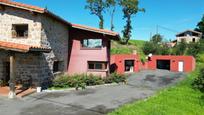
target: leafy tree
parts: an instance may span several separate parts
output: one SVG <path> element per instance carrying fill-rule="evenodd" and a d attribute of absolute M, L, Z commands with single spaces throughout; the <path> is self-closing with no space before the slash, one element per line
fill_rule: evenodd
<path fill-rule="evenodd" d="M 203 34 L 202 38 L 204 38 L 204 14 L 200 22 L 198 22 L 197 26 L 198 27 L 194 30 L 202 32 Z"/>
<path fill-rule="evenodd" d="M 187 55 L 191 55 L 195 57 L 196 57 L 199 52 L 200 52 L 200 48 L 202 48 L 198 45 L 201 45 L 197 42 L 198 43 L 192 43 L 188 44 L 188 45 Z"/>
<path fill-rule="evenodd" d="M 107 8 L 110 14 L 111 18 L 110 25 L 111 23 L 111 31 L 115 30 L 114 29 L 114 22 L 113 24 L 114 20 L 114 15 L 116 10 L 116 6 L 118 2 L 118 0 L 106 0 L 106 2 Z"/>
<path fill-rule="evenodd" d="M 168 46 L 164 45 L 160 45 L 160 47 L 157 47 L 157 54 L 160 55 L 168 55 L 172 52 L 170 52 L 170 48 Z"/>
<path fill-rule="evenodd" d="M 87 4 L 85 7 L 85 9 L 89 9 L 91 13 L 92 14 L 98 16 L 99 20 L 100 20 L 99 24 L 99 28 L 103 29 L 104 25 L 104 21 L 103 12 L 105 12 L 106 5 L 106 1 L 104 0 L 86 0 Z"/>
<path fill-rule="evenodd" d="M 201 41 L 195 43 L 193 42 L 188 44 L 188 46 L 187 55 L 191 55 L 195 57 L 198 57 L 196 56 L 200 53 L 203 53 L 204 51 L 204 41 L 203 40 L 199 40 Z"/>
<path fill-rule="evenodd" d="M 143 48 L 142 49 L 145 55 L 147 55 L 151 53 L 154 54 L 156 54 L 157 50 L 157 45 L 156 45 L 152 42 L 145 42 Z"/>
<path fill-rule="evenodd" d="M 138 6 L 139 2 L 138 0 L 120 0 L 119 3 L 119 4 L 122 8 L 123 12 L 123 19 L 126 19 L 126 25 L 124 26 L 124 30 L 122 31 L 123 35 L 123 42 L 127 44 L 131 36 L 131 32 L 132 28 L 131 21 L 132 16 L 136 14 L 140 11 L 144 11 L 142 12 L 146 11 L 142 8 L 141 10 Z"/>
<path fill-rule="evenodd" d="M 195 78 L 192 84 L 192 85 L 194 88 L 200 90 L 203 94 L 204 92 L 204 67 L 200 67 L 202 68 L 200 69 L 198 77 Z"/>
<path fill-rule="evenodd" d="M 187 49 L 187 43 L 184 41 L 182 41 L 176 45 L 173 49 L 173 54 L 178 55 L 184 55 Z"/>
<path fill-rule="evenodd" d="M 155 34 L 151 39 L 150 41 L 152 41 L 152 42 L 157 44 L 162 42 L 163 38 L 164 37 L 159 34 Z"/>

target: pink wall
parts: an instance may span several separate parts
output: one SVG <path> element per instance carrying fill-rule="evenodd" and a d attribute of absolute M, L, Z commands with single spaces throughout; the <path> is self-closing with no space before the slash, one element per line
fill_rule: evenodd
<path fill-rule="evenodd" d="M 68 74 L 75 74 L 90 73 L 104 77 L 109 73 L 109 68 L 110 52 L 109 50 L 110 40 L 106 37 L 100 34 L 94 34 L 96 33 L 81 30 L 73 29 L 70 33 L 70 46 L 69 59 L 68 70 Z M 103 45 L 101 49 L 85 49 L 81 47 L 81 40 L 86 39 L 86 38 L 95 39 L 93 38 L 98 38 L 102 39 L 102 43 Z M 104 61 L 108 63 L 107 68 L 106 70 L 88 70 L 88 61 Z"/>
<path fill-rule="evenodd" d="M 139 56 L 137 55 L 120 54 L 118 55 L 112 55 L 111 58 L 111 66 L 116 65 L 117 67 L 115 69 L 116 72 L 122 74 L 125 72 L 125 60 L 134 60 L 134 72 L 138 72 L 139 71 L 140 63 Z"/>

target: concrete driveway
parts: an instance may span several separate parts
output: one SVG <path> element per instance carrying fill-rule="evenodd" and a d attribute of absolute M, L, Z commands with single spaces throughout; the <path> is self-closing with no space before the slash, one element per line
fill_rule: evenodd
<path fill-rule="evenodd" d="M 186 76 L 182 73 L 173 73 L 168 71 L 162 70 L 157 70 L 155 71 L 144 71 L 131 75 L 128 80 L 128 84 L 126 85 L 102 86 L 100 87 L 87 89 L 83 91 L 67 91 L 62 92 L 48 93 L 44 92 L 39 94 L 34 94 L 30 96 L 26 97 L 22 99 L 10 100 L 6 98 L 0 97 L 0 114 L 3 115 L 102 115 L 107 113 L 124 104 L 143 99 L 154 94 L 158 90 L 167 86 L 172 85 L 181 80 Z"/>

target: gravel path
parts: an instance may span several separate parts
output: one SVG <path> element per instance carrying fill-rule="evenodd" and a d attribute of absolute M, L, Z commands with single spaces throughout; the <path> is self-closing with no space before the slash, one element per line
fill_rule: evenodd
<path fill-rule="evenodd" d="M 102 86 L 100 87 L 87 89 L 83 91 L 67 91 L 51 93 L 47 93 L 45 92 L 37 94 L 38 93 L 26 97 L 22 99 L 9 100 L 9 99 L 0 96 L 0 114 L 3 115 L 102 115 L 107 113 L 124 104 L 143 99 L 154 94 L 158 90 L 167 86 L 172 85 L 181 80 L 186 76 L 182 73 L 173 73 L 168 71 L 162 70 L 157 70 L 155 71 L 144 71 L 134 74 L 132 74 L 128 80 L 128 84 L 126 85 Z"/>

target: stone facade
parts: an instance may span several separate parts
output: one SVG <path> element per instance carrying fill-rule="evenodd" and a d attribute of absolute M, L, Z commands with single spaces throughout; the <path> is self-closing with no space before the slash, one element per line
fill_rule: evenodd
<path fill-rule="evenodd" d="M 178 43 L 182 41 L 185 41 L 187 43 L 194 42 L 198 42 L 202 36 L 202 33 L 190 30 L 187 30 L 187 31 L 177 34 L 176 37 Z"/>
<path fill-rule="evenodd" d="M 41 40 L 41 30 L 42 26 L 41 21 L 41 16 L 36 14 L 33 14 L 28 11 L 17 9 L 9 7 L 5 7 L 5 10 L 0 10 L 0 40 L 3 41 L 1 40 L 12 42 L 24 44 L 27 44 L 36 46 L 40 46 Z M 28 38 L 12 38 L 12 24 L 28 24 Z"/>
<path fill-rule="evenodd" d="M 17 81 L 22 82 L 20 81 L 27 82 L 32 82 L 31 84 L 34 86 L 39 85 L 46 86 L 50 80 L 54 75 L 53 71 L 53 67 L 54 61 L 60 61 L 59 70 L 62 72 L 66 71 L 67 66 L 68 46 L 68 37 L 69 39 L 68 30 L 68 26 L 61 22 L 57 21 L 51 17 L 44 14 L 37 13 L 33 13 L 29 11 L 9 7 L 5 7 L 5 9 L 0 11 L 0 40 L 29 45 L 38 46 L 48 47 L 53 50 L 49 53 L 33 52 L 25 53 L 21 53 L 15 52 L 16 64 L 16 70 Z M 12 24 L 28 24 L 28 38 L 12 38 Z M 9 61 L 9 51 L 0 50 L 0 79 L 4 77 L 4 73 L 3 62 Z"/>

